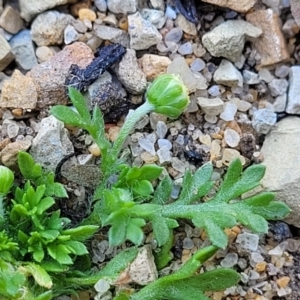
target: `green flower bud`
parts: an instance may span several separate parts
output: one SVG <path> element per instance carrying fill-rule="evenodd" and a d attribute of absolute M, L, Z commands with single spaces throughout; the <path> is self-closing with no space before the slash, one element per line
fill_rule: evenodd
<path fill-rule="evenodd" d="M 178 76 L 171 74 L 165 74 L 156 78 L 153 82 L 148 88 L 146 92 L 146 98 L 148 102 L 153 106 L 153 110 L 157 113 L 164 114 L 172 118 L 178 118 L 179 116 L 189 104 L 189 99 L 188 92 L 186 87 L 182 81 Z"/>
<path fill-rule="evenodd" d="M 8 168 L 4 166 L 0 166 L 0 195 L 6 195 L 10 190 L 14 180 L 14 173 Z"/>

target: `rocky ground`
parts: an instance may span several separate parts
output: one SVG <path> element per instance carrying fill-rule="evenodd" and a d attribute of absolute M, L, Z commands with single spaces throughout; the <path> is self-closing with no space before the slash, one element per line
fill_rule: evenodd
<path fill-rule="evenodd" d="M 298 197 L 300 190 L 300 138 L 300 71 L 299 60 L 300 1 L 294 0 L 242 0 L 236 1 L 214 0 L 195 1 L 196 15 L 188 14 L 180 8 L 180 1 L 144 0 L 102 0 L 88 1 L 54 0 L 40 1 L 12 0 L 1 3 L 0 28 L 0 117 L 0 142 L 1 164 L 14 168 L 18 151 L 27 150 L 46 170 L 55 171 L 59 163 L 67 156 L 76 153 L 61 168 L 62 181 L 70 194 L 70 200 L 61 204 L 62 213 L 78 223 L 88 212 L 88 199 L 99 179 L 99 151 L 88 134 L 67 127 L 48 113 L 52 105 L 69 103 L 65 88 L 65 81 L 72 63 L 84 68 L 93 60 L 96 50 L 101 46 L 117 43 L 126 48 L 126 54 L 96 81 L 87 87 L 86 95 L 93 105 L 98 105 L 105 111 L 107 134 L 113 142 L 129 109 L 141 103 L 148 84 L 161 73 L 175 73 L 181 76 L 190 93 L 191 103 L 180 119 L 173 121 L 164 116 L 152 113 L 141 120 L 127 143 L 133 165 L 140 166 L 144 163 L 155 163 L 163 165 L 174 181 L 172 197 L 177 199 L 185 169 L 194 170 L 206 161 L 212 161 L 214 165 L 213 178 L 217 183 L 232 160 L 239 157 L 245 167 L 253 163 L 262 163 L 268 167 L 261 187 L 277 192 L 277 196 L 293 209 L 286 222 L 271 223 L 269 235 L 259 236 L 239 227 L 231 228 L 227 233 L 231 241 L 230 246 L 205 265 L 206 270 L 218 265 L 237 268 L 241 275 L 241 282 L 235 287 L 210 295 L 214 300 L 229 299 L 300 299 L 299 227 L 300 205 Z M 207 242 L 203 231 L 183 223 L 176 235 L 173 264 L 161 272 L 169 273 Z M 99 234 L 92 243 L 93 263 L 99 266 L 113 256 L 117 250 L 108 246 L 106 236 Z M 145 241 L 155 249 L 156 245 L 150 231 Z M 107 93 L 117 104 L 111 108 L 106 105 Z M 185 8 L 191 6 L 194 1 L 182 1 Z M 111 57 L 107 56 L 99 66 L 103 68 Z M 88 293 L 83 292 L 80 299 L 91 299 Z"/>

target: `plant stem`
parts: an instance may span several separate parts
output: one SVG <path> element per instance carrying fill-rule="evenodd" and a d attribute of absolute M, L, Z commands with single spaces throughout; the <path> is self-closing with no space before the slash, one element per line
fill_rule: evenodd
<path fill-rule="evenodd" d="M 153 105 L 146 101 L 144 104 L 139 107 L 132 113 L 129 116 L 123 125 L 115 142 L 112 148 L 111 152 L 111 156 L 115 159 L 117 159 L 120 152 L 125 141 L 129 134 L 132 130 L 137 122 L 145 115 L 153 111 Z"/>

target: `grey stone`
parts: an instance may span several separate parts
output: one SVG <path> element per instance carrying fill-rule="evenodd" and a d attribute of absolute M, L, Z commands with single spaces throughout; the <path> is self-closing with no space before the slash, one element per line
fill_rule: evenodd
<path fill-rule="evenodd" d="M 40 14 L 35 18 L 31 25 L 32 40 L 39 46 L 59 45 L 63 43 L 64 34 L 64 30 L 69 23 L 70 25 L 74 18 L 69 15 L 52 10 L 53 11 L 48 11 Z"/>
<path fill-rule="evenodd" d="M 236 243 L 240 248 L 245 250 L 256 251 L 258 247 L 259 237 L 257 234 L 252 234 L 247 232 L 243 232 L 245 233 L 242 233 L 237 236 Z"/>
<path fill-rule="evenodd" d="M 162 164 L 171 162 L 172 158 L 171 153 L 168 146 L 162 146 L 161 148 L 157 150 L 157 156 L 158 154 L 160 164 Z"/>
<path fill-rule="evenodd" d="M 256 73 L 246 70 L 244 70 L 243 73 L 243 77 L 244 83 L 252 85 L 250 84 L 256 84 L 260 83 L 259 75 Z"/>
<path fill-rule="evenodd" d="M 196 35 L 197 33 L 196 25 L 193 23 L 188 21 L 183 15 L 179 13 L 175 21 L 175 25 L 180 28 L 186 33 L 192 35 Z"/>
<path fill-rule="evenodd" d="M 300 66 L 293 66 L 290 68 L 289 79 L 289 83 L 288 100 L 286 110 L 287 113 L 294 114 L 300 114 Z"/>
<path fill-rule="evenodd" d="M 106 0 L 95 0 L 94 3 L 97 9 L 102 12 L 106 12 L 107 8 L 107 4 Z"/>
<path fill-rule="evenodd" d="M 273 97 L 279 96 L 280 95 L 284 95 L 282 94 L 286 93 L 288 86 L 288 81 L 284 79 L 274 79 L 269 83 L 268 87 L 269 85 L 270 92 Z"/>
<path fill-rule="evenodd" d="M 32 146 L 30 152 L 36 162 L 42 165 L 47 171 L 54 172 L 58 164 L 65 156 L 74 152 L 74 148 L 72 143 L 69 139 L 67 130 L 64 127 L 64 123 L 58 120 L 54 116 L 50 116 L 41 120 L 39 132 L 32 142 Z"/>
<path fill-rule="evenodd" d="M 17 33 L 23 28 L 24 24 L 24 23 L 21 17 L 20 16 L 19 12 L 10 6 L 8 5 L 6 5 L 4 10 L 0 18 L 0 26 L 4 29 L 10 33 L 15 34 Z"/>
<path fill-rule="evenodd" d="M 94 28 L 95 34 L 98 37 L 103 40 L 108 40 L 114 43 L 119 43 L 123 46 L 127 48 L 129 48 L 130 41 L 129 36 L 129 34 L 125 31 L 121 29 L 103 25 L 94 24 Z"/>
<path fill-rule="evenodd" d="M 211 31 L 203 35 L 202 42 L 205 47 L 213 56 L 220 57 L 224 57 L 234 62 L 238 61 L 241 55 L 246 41 L 251 41 L 256 38 L 258 38 L 262 33 L 262 29 L 255 27 L 249 23 L 241 20 L 231 20 L 226 22 L 225 22 L 215 28 Z"/>
<path fill-rule="evenodd" d="M 137 61 L 136 54 L 135 50 L 131 49 L 127 49 L 125 54 L 115 70 L 117 74 L 118 78 L 126 88 L 129 91 L 134 94 L 141 94 L 146 90 L 147 84 L 146 76 L 140 68 Z"/>
<path fill-rule="evenodd" d="M 258 73 L 259 75 L 259 79 L 265 81 L 266 83 L 270 83 L 274 78 L 274 77 L 268 69 L 262 69 L 264 68 L 260 69 Z"/>
<path fill-rule="evenodd" d="M 158 29 L 161 29 L 164 25 L 166 21 L 166 18 L 164 12 L 159 10 L 153 9 L 143 9 L 141 13 L 142 17 L 148 21 Z"/>
<path fill-rule="evenodd" d="M 252 123 L 253 128 L 257 131 L 258 134 L 267 134 L 270 130 L 275 124 L 276 123 L 277 117 L 276 113 L 275 113 L 268 109 L 264 108 L 265 109 L 260 109 L 254 112 L 253 116 Z"/>
<path fill-rule="evenodd" d="M 67 25 L 67 26 L 64 31 L 64 43 L 68 45 L 69 44 L 77 40 L 78 40 L 79 36 L 79 35 L 75 28 L 71 25 Z"/>
<path fill-rule="evenodd" d="M 40 14 L 45 11 L 55 7 L 59 5 L 70 4 L 75 3 L 79 0 L 42 0 L 44 1 L 36 0 L 29 0 L 31 1 L 25 0 L 19 0 L 19 4 L 20 8 L 21 16 L 24 19 L 28 22 L 32 20 L 37 14 Z"/>
<path fill-rule="evenodd" d="M 107 4 L 108 10 L 114 13 L 118 14 L 118 13 L 127 15 L 128 14 L 135 13 L 137 9 L 137 0 L 125 0 L 127 1 L 119 0 L 107 0 Z"/>
<path fill-rule="evenodd" d="M 193 53 L 192 45 L 191 42 L 187 42 L 183 44 L 178 48 L 178 52 L 182 55 L 187 55 Z"/>
<path fill-rule="evenodd" d="M 282 95 L 277 96 L 274 103 L 273 102 L 273 107 L 275 112 L 284 112 L 286 107 L 287 99 L 287 94 L 285 93 Z"/>
<path fill-rule="evenodd" d="M 24 29 L 17 34 L 13 36 L 13 38 L 9 42 L 12 49 L 13 54 L 15 55 L 15 59 L 19 67 L 26 71 L 27 71 L 31 70 L 34 66 L 38 64 L 38 62 L 35 53 L 34 45 L 31 37 L 31 33 L 30 30 Z"/>
<path fill-rule="evenodd" d="M 227 60 L 223 59 L 217 70 L 215 72 L 213 78 L 216 83 L 232 87 L 237 86 L 242 87 L 243 85 L 243 78 L 240 72 L 236 69 L 232 63 Z"/>
<path fill-rule="evenodd" d="M 158 31 L 155 26 L 150 23 L 150 22 L 143 18 L 139 12 L 128 16 L 128 30 L 130 37 L 130 48 L 137 50 L 142 50 L 147 49 L 153 45 L 157 44 L 162 40 L 162 36 Z"/>
<path fill-rule="evenodd" d="M 0 37 L 0 71 L 4 70 L 14 59 L 14 55 L 11 50 L 11 46 L 9 44 L 1 34 Z"/>
<path fill-rule="evenodd" d="M 261 151 L 264 157 L 263 165 L 266 166 L 266 172 L 264 177 L 261 182 L 265 189 L 276 192 L 276 198 L 281 201 L 285 202 L 290 207 L 291 212 L 285 220 L 286 222 L 300 228 L 300 200 L 299 196 L 300 192 L 300 158 L 299 154 L 300 142 L 300 118 L 293 116 L 289 116 L 278 122 L 266 136 Z"/>
<path fill-rule="evenodd" d="M 223 112 L 224 108 L 224 101 L 219 98 L 213 98 L 211 99 L 202 97 L 198 97 L 197 100 L 198 103 L 204 113 L 210 115 L 214 116 L 218 115 Z"/>
<path fill-rule="evenodd" d="M 279 77 L 280 78 L 284 78 L 289 74 L 290 68 L 289 66 L 283 65 L 279 65 L 281 66 L 277 66 L 275 70 L 275 76 Z"/>

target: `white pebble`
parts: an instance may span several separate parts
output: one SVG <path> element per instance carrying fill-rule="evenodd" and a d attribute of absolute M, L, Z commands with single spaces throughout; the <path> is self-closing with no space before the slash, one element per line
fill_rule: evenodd
<path fill-rule="evenodd" d="M 224 137 L 226 142 L 228 146 L 233 148 L 238 146 L 238 145 L 240 141 L 240 137 L 238 133 L 234 130 L 230 128 L 226 128 L 224 132 Z"/>
<path fill-rule="evenodd" d="M 224 120 L 225 121 L 230 121 L 234 120 L 234 117 L 237 111 L 237 107 L 234 103 L 228 102 L 224 104 L 224 111 L 220 114 L 220 118 Z"/>

